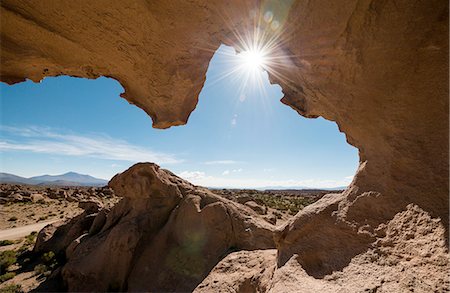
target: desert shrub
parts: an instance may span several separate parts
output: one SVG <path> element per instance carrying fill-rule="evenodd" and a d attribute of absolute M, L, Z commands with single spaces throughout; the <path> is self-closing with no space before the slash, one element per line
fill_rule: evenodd
<path fill-rule="evenodd" d="M 254 198 L 261 202 L 266 206 L 280 211 L 286 211 L 293 215 L 295 214 L 306 206 L 316 201 L 316 198 L 296 197 L 277 197 L 270 194 L 254 194 Z"/>
<path fill-rule="evenodd" d="M 42 260 L 46 263 L 50 263 L 53 259 L 54 261 L 55 255 L 56 254 L 52 251 L 51 251 L 44 253 L 41 258 L 42 258 Z"/>
<path fill-rule="evenodd" d="M 14 244 L 14 241 L 8 240 L 0 240 L 0 246 L 5 246 L 9 245 Z"/>
<path fill-rule="evenodd" d="M 20 284 L 10 284 L 10 285 L 0 288 L 0 293 L 22 293 L 24 292 Z"/>
<path fill-rule="evenodd" d="M 19 219 L 15 216 L 13 216 L 9 218 L 8 221 L 16 221 Z"/>
<path fill-rule="evenodd" d="M 40 221 L 48 219 L 48 216 L 41 216 L 38 220 Z"/>
<path fill-rule="evenodd" d="M 32 248 L 33 247 L 37 236 L 37 232 L 34 231 L 25 237 L 25 240 L 23 245 L 18 249 L 18 253 L 20 254 Z"/>
<path fill-rule="evenodd" d="M 37 232 L 35 231 L 32 232 L 28 235 L 25 237 L 25 242 L 27 245 L 31 245 L 34 244 L 35 241 L 37 236 Z"/>
<path fill-rule="evenodd" d="M 2 283 L 15 277 L 16 274 L 13 272 L 8 272 L 2 275 L 0 275 L 0 283 Z"/>
<path fill-rule="evenodd" d="M 41 275 L 47 272 L 48 270 L 47 266 L 44 264 L 39 264 L 34 267 L 35 276 L 36 275 Z"/>
<path fill-rule="evenodd" d="M 17 253 L 11 250 L 8 250 L 0 252 L 0 274 L 4 274 L 9 266 L 13 264 L 17 261 L 16 254 Z"/>

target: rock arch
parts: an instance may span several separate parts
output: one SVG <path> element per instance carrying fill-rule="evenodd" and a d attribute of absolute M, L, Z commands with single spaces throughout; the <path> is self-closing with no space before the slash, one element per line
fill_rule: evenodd
<path fill-rule="evenodd" d="M 448 238 L 449 169 L 448 68 L 448 1 L 440 0 L 418 1 L 372 1 L 368 0 L 340 1 L 308 1 L 298 0 L 291 3 L 284 23 L 282 49 L 289 53 L 290 66 L 280 69 L 285 80 L 272 75 L 270 80 L 280 84 L 285 95 L 282 101 L 304 116 L 313 118 L 320 116 L 336 122 L 350 143 L 360 150 L 360 166 L 354 181 L 341 197 L 324 199 L 300 213 L 276 234 L 278 275 L 292 273 L 282 269 L 295 258 L 308 275 L 321 279 L 334 271 L 343 269 L 359 254 L 371 248 L 383 247 L 381 239 L 396 229 L 394 223 L 404 223 L 403 233 L 418 216 L 440 221 L 436 231 L 444 241 Z M 254 16 L 271 7 L 271 1 L 123 1 L 111 3 L 107 1 L 34 1 L 1 1 L 1 55 L 0 80 L 12 84 L 28 78 L 36 82 L 47 76 L 67 75 L 90 78 L 105 76 L 117 79 L 126 90 L 121 96 L 141 108 L 152 117 L 154 127 L 163 128 L 186 123 L 197 102 L 197 98 L 203 84 L 209 60 L 220 44 L 237 45 L 237 38 L 233 32 L 241 33 L 252 28 Z M 317 225 L 328 228 L 316 230 Z"/>

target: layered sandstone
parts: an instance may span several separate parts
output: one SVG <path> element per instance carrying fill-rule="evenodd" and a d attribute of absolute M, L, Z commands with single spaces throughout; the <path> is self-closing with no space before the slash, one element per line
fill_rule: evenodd
<path fill-rule="evenodd" d="M 114 77 L 126 90 L 122 96 L 145 111 L 152 117 L 154 126 L 162 128 L 186 123 L 189 115 L 195 107 L 209 61 L 216 48 L 222 43 L 240 48 L 236 35 L 245 35 L 259 17 L 270 10 L 281 28 L 268 32 L 278 34 L 278 50 L 285 58 L 275 72 L 269 72 L 272 81 L 280 84 L 285 95 L 282 101 L 304 116 L 313 118 L 320 116 L 336 122 L 350 144 L 356 146 L 360 153 L 360 166 L 352 184 L 341 197 L 326 197 L 301 212 L 277 232 L 277 268 L 274 274 L 272 290 L 327 288 L 331 291 L 351 284 L 347 276 L 336 273 L 355 274 L 362 272 L 354 266 L 364 263 L 364 271 L 376 270 L 384 281 L 390 278 L 389 260 L 381 264 L 368 261 L 370 255 L 379 260 L 385 259 L 379 252 L 396 256 L 404 268 L 418 268 L 424 271 L 415 275 L 416 281 L 404 281 L 416 288 L 443 288 L 448 257 L 448 130 L 448 0 L 416 1 L 286 1 L 282 7 L 271 1 L 123 1 L 111 3 L 106 1 L 1 1 L 1 80 L 11 84 L 28 78 L 38 81 L 46 76 L 67 75 L 91 78 L 102 76 Z M 373 286 L 386 290 L 404 288 L 394 283 L 372 279 Z M 119 234 L 116 240 L 101 239 L 97 245 L 122 246 Z M 121 208 L 137 216 L 143 206 L 129 204 Z M 131 261 L 130 252 L 123 252 L 117 263 L 126 267 Z M 402 252 L 415 243 L 425 252 L 413 252 L 413 258 Z M 120 286 L 126 277 L 108 266 L 107 273 L 115 276 Z M 385 242 L 391 244 L 388 254 L 384 249 L 384 241 L 392 233 L 403 236 Z M 427 223 L 421 231 L 414 230 L 410 224 Z M 432 255 L 439 255 L 446 263 L 436 265 Z M 261 30 L 268 30 L 269 25 L 262 25 Z M 95 256 L 105 263 L 112 261 Z M 427 270 L 434 276 L 427 279 Z M 437 247 L 429 241 L 435 238 Z M 178 202 L 174 196 L 169 203 Z"/>

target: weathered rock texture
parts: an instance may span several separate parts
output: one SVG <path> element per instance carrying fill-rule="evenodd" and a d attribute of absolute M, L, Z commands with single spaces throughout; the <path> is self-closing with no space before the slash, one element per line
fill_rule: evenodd
<path fill-rule="evenodd" d="M 274 248 L 273 232 L 275 227 L 268 223 L 251 209 L 213 194 L 206 189 L 196 187 L 152 163 L 136 165 L 111 180 L 110 185 L 116 193 L 125 198 L 109 211 L 102 210 L 91 217 L 85 213 L 57 228 L 49 226 L 41 231 L 35 250 L 42 252 L 52 250 L 58 252 L 64 249 L 67 262 L 62 270 L 62 277 L 69 291 L 96 291 L 121 290 L 155 292 L 180 291 L 192 291 L 208 274 L 218 262 L 230 252 L 236 250 L 250 250 Z M 275 262 L 273 257 L 271 265 L 275 268 Z"/>
<path fill-rule="evenodd" d="M 163 128 L 185 123 L 195 107 L 209 61 L 215 49 L 222 43 L 240 48 L 236 35 L 246 35 L 256 19 L 270 9 L 281 26 L 274 32 L 279 35 L 277 53 L 287 57 L 269 73 L 271 80 L 281 85 L 285 96 L 282 101 L 306 117 L 322 117 L 336 122 L 348 141 L 360 150 L 360 167 L 353 182 L 341 197 L 326 197 L 300 213 L 277 232 L 278 257 L 272 290 L 324 288 L 334 292 L 337 285 L 347 289 L 348 279 L 332 272 L 355 273 L 354 266 L 366 262 L 364 270 L 376 269 L 384 281 L 368 276 L 365 284 L 373 283 L 377 289 L 388 291 L 403 290 L 398 283 L 387 281 L 392 276 L 389 262 L 375 263 L 361 257 L 373 251 L 375 259 L 384 259 L 378 253 L 393 255 L 407 268 L 414 267 L 404 252 L 409 243 L 422 244 L 421 250 L 432 254 L 413 252 L 417 267 L 425 269 L 430 266 L 431 279 L 419 273 L 408 284 L 424 291 L 437 285 L 441 289 L 447 285 L 437 279 L 447 279 L 448 194 L 449 190 L 448 171 L 449 122 L 448 118 L 448 0 L 409 1 L 355 0 L 345 1 L 301 0 L 289 2 L 251 1 L 116 1 L 1 1 L 1 80 L 12 84 L 29 78 L 37 82 L 44 77 L 64 74 L 92 78 L 104 75 L 117 79 L 125 89 L 123 97 L 140 107 L 151 116 L 155 127 Z M 116 277 L 118 284 L 95 284 L 99 286 L 122 286 L 125 279 L 136 280 L 136 289 L 142 288 L 142 280 L 132 279 L 145 271 L 115 271 L 118 264 L 128 267 L 136 261 L 129 250 L 139 243 L 137 235 L 143 230 L 132 230 L 128 220 L 120 223 L 133 235 L 129 239 L 112 231 L 104 239 L 97 238 L 97 244 L 114 247 L 117 257 L 107 257 L 99 252 L 88 252 L 107 266 L 89 268 L 89 272 Z M 116 210 L 129 212 L 124 217 L 140 219 L 144 204 L 159 205 L 150 199 L 126 199 Z M 158 209 L 150 225 L 154 230 L 165 221 L 164 211 L 181 199 L 178 193 L 170 193 L 173 198 L 163 198 L 164 208 Z M 184 194 L 179 210 L 181 214 L 197 205 L 196 199 Z M 421 230 L 405 234 L 410 224 L 426 218 L 429 224 Z M 149 288 L 161 289 L 169 280 L 154 278 L 150 282 Z M 181 232 L 151 243 L 170 246 L 169 237 L 184 238 Z M 391 231 L 403 236 L 387 245 L 382 244 Z M 77 249 L 72 263 L 88 269 L 89 265 L 78 259 Z M 75 265 L 66 267 L 65 276 L 77 276 Z M 431 257 L 442 254 L 445 264 L 436 264 Z M 146 272 L 153 275 L 156 269 L 151 265 Z M 178 217 L 172 216 L 167 221 L 177 222 Z M 198 280 L 201 273 L 190 271 Z M 435 245 L 428 241 L 429 237 L 436 239 Z M 188 218 L 196 223 L 204 220 Z M 333 285 L 330 276 L 337 279 Z"/>

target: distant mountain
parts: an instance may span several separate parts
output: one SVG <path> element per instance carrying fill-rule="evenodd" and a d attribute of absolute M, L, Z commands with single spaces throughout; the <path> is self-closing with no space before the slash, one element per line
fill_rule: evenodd
<path fill-rule="evenodd" d="M 35 185 L 45 185 L 68 186 L 105 186 L 108 182 L 107 180 L 96 178 L 89 175 L 84 175 L 73 172 L 69 172 L 64 174 L 58 175 L 45 175 L 26 178 L 11 174 L 7 173 L 0 173 L 0 183 L 24 184 Z"/>
<path fill-rule="evenodd" d="M 108 181 L 101 179 L 96 178 L 89 175 L 85 175 L 76 173 L 74 172 L 70 172 L 60 175 L 47 175 L 37 176 L 29 178 L 30 179 L 34 181 L 43 182 L 50 182 L 63 181 L 79 183 L 83 183 L 83 185 L 104 185 L 108 183 Z"/>
<path fill-rule="evenodd" d="M 30 179 L 7 173 L 0 173 L 0 183 L 25 184 L 30 184 Z"/>

